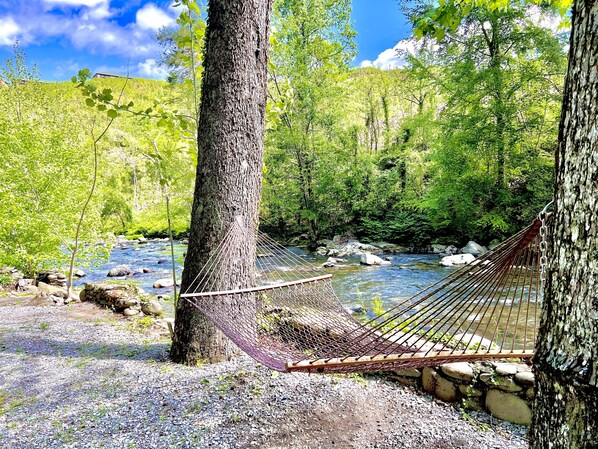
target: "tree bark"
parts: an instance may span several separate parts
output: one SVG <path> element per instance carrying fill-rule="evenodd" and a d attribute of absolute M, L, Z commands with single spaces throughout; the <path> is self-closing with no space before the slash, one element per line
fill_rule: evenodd
<path fill-rule="evenodd" d="M 598 0 L 577 0 L 574 5 L 568 68 L 559 132 L 559 144 L 556 157 L 557 181 L 555 195 L 555 216 L 545 297 L 535 360 L 536 388 L 530 437 L 532 448 L 572 449 L 596 447 L 598 440 Z"/>
<path fill-rule="evenodd" d="M 180 289 L 184 293 L 213 254 L 235 218 L 241 216 L 249 237 L 243 240 L 232 255 L 224 260 L 218 270 L 218 287 L 224 289 L 248 287 L 254 278 L 255 250 L 254 232 L 257 225 L 263 163 L 263 145 L 267 80 L 268 33 L 272 0 L 209 0 L 200 117 L 198 127 L 198 162 L 188 250 Z M 215 362 L 230 358 L 234 350 L 233 344 L 215 327 L 213 323 L 186 300 L 182 299 L 177 304 L 174 336 L 171 351 L 173 361 L 190 365 L 203 361 Z"/>

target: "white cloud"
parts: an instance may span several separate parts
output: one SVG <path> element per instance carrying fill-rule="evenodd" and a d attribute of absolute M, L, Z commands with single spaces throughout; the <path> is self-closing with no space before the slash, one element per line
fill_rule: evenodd
<path fill-rule="evenodd" d="M 88 7 L 92 7 L 105 2 L 105 0 L 43 0 L 43 3 L 50 5 L 63 5 L 77 7 L 85 6 Z"/>
<path fill-rule="evenodd" d="M 11 16 L 4 18 L 0 18 L 0 46 L 13 46 L 17 38 L 18 33 L 20 32 L 20 28 Z"/>
<path fill-rule="evenodd" d="M 130 59 L 130 68 L 141 76 L 149 76 L 157 78 L 165 78 L 166 72 L 158 66 L 157 62 L 162 50 L 155 38 L 155 31 L 161 27 L 174 24 L 176 15 L 175 7 L 167 10 L 157 6 L 157 1 L 140 6 L 137 2 L 125 2 L 122 7 L 113 6 L 114 2 L 110 0 L 32 0 L 16 2 L 7 2 L 0 0 L 0 47 L 13 45 L 16 40 L 26 49 L 29 45 L 43 46 L 47 44 L 74 48 L 78 52 L 118 59 Z M 126 72 L 126 67 L 120 67 L 118 73 Z"/>
<path fill-rule="evenodd" d="M 406 58 L 408 54 L 413 55 L 423 47 L 425 41 L 417 41 L 413 38 L 408 38 L 400 41 L 392 48 L 387 49 L 380 53 L 375 60 L 365 60 L 360 63 L 360 67 L 374 67 L 386 70 L 400 68 L 404 67 L 406 64 Z"/>
<path fill-rule="evenodd" d="M 163 10 L 159 8 L 153 3 L 148 3 L 136 12 L 136 24 L 143 29 L 157 30 L 163 27 L 173 25 L 175 20 L 171 17 Z"/>
<path fill-rule="evenodd" d="M 143 75 L 153 78 L 160 79 L 165 79 L 168 74 L 167 70 L 163 67 L 159 66 L 155 59 L 150 58 L 138 64 L 138 72 Z"/>

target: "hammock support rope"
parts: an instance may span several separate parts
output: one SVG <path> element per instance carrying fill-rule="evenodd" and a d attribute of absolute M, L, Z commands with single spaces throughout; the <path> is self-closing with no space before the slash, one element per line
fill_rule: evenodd
<path fill-rule="evenodd" d="M 223 273 L 236 256 L 236 250 L 243 239 L 252 238 L 238 220 L 232 224 L 222 242 L 181 298 L 191 303 L 212 320 L 231 340 L 252 357 L 271 368 L 281 371 L 331 372 L 376 371 L 441 364 L 453 361 L 476 361 L 491 358 L 529 358 L 533 357 L 542 287 L 541 283 L 546 233 L 546 221 L 551 218 L 544 213 L 529 226 L 468 265 L 451 272 L 444 278 L 411 297 L 398 299 L 393 307 L 365 323 L 358 322 L 343 306 L 334 292 L 331 275 L 323 273 L 303 258 L 278 243 L 265 234 L 258 232 L 255 274 L 253 285 L 230 288 Z"/>

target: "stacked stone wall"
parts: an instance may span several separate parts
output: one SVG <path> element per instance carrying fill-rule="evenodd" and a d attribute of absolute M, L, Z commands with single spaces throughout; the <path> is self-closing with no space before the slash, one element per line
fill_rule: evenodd
<path fill-rule="evenodd" d="M 413 368 L 395 371 L 391 377 L 403 384 L 418 387 L 446 402 L 460 402 L 466 409 L 484 410 L 497 418 L 518 424 L 530 425 L 531 419 L 531 403 L 534 393 L 534 376 L 529 365 L 524 363 L 506 362 L 481 362 L 477 363 L 458 362 L 432 367 L 425 367 L 421 370 Z"/>

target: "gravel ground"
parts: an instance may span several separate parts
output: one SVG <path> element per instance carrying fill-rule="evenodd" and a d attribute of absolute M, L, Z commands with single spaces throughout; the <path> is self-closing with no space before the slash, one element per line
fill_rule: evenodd
<path fill-rule="evenodd" d="M 376 376 L 323 376 L 272 372 L 243 355 L 230 362 L 191 368 L 170 363 L 167 358 L 168 340 L 155 332 L 141 331 L 126 320 L 89 304 L 60 307 L 26 304 L 22 301 L 0 299 L 0 448 L 13 449 L 88 448 L 409 448 L 427 449 L 462 448 L 528 448 L 524 428 L 500 422 L 482 413 L 463 416 L 451 406 L 438 402 L 432 397 Z"/>

